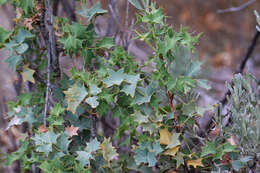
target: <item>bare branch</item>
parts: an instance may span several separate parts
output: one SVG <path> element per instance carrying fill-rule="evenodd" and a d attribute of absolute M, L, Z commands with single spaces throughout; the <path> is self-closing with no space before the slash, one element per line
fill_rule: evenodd
<path fill-rule="evenodd" d="M 129 43 L 129 35 L 128 31 L 129 33 L 129 28 L 128 24 L 129 20 L 129 2 L 130 1 L 126 0 L 126 9 L 125 24 L 125 37 L 124 44 L 124 48 L 127 52 L 128 49 Z"/>
<path fill-rule="evenodd" d="M 253 3 L 257 1 L 255 0 L 250 0 L 245 3 L 237 7 L 233 7 L 226 9 L 217 10 L 217 13 L 222 14 L 223 13 L 234 12 L 242 10 Z"/>
<path fill-rule="evenodd" d="M 238 73 L 242 73 L 244 70 L 245 66 L 247 62 L 250 58 L 257 44 L 257 41 L 259 37 L 260 33 L 259 31 L 256 31 L 256 32 L 252 40 L 250 45 L 249 46 L 247 50 L 247 52 L 244 58 L 243 59 L 241 64 L 239 68 L 236 72 L 236 74 Z M 228 97 L 231 93 L 229 91 L 227 92 L 226 93 L 224 97 L 221 101 L 221 104 L 224 105 L 226 104 L 227 100 L 227 95 Z"/>
<path fill-rule="evenodd" d="M 44 125 L 46 128 L 46 121 L 48 108 L 49 104 L 50 86 L 50 76 L 51 68 L 56 69 L 56 70 L 59 69 L 59 65 L 57 68 L 58 60 L 56 54 L 56 50 L 55 37 L 53 27 L 53 17 L 51 7 L 50 0 L 44 0 L 45 12 L 45 19 L 44 21 L 46 29 L 48 34 L 48 38 L 45 38 L 45 42 L 47 49 L 47 57 L 48 61 L 47 70 L 47 79 L 46 94 L 45 98 L 44 117 Z M 51 63 L 53 63 L 52 65 L 51 67 Z M 47 34 L 46 35 L 47 37 Z M 57 71 L 56 72 L 57 74 Z"/>

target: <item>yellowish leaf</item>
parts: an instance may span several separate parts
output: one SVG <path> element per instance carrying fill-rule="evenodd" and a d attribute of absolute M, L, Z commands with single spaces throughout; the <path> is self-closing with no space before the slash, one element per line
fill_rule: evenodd
<path fill-rule="evenodd" d="M 21 72 L 22 77 L 24 82 L 29 81 L 33 83 L 35 83 L 35 81 L 33 77 L 33 75 L 35 72 L 35 71 L 29 68 L 28 65 L 24 65 L 26 66 L 23 66 L 23 72 Z"/>
<path fill-rule="evenodd" d="M 175 156 L 176 154 L 179 150 L 180 146 L 175 146 L 177 147 L 174 147 L 165 151 L 164 154 L 166 155 Z"/>
<path fill-rule="evenodd" d="M 202 163 L 202 158 L 200 158 L 196 160 L 187 160 L 187 165 L 190 166 L 194 166 L 192 167 L 197 168 L 197 166 L 199 166 L 203 167 L 204 165 Z"/>
<path fill-rule="evenodd" d="M 160 144 L 167 145 L 169 145 L 171 142 L 171 137 L 172 139 L 171 133 L 167 130 L 169 129 L 165 128 L 163 129 L 159 129 L 160 137 Z"/>

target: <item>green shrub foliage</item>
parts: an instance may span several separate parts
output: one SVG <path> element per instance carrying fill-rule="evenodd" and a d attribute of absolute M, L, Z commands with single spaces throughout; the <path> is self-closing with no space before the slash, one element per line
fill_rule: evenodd
<path fill-rule="evenodd" d="M 11 32 L 0 28 L 0 46 L 9 50 L 9 56 L 6 60 L 11 69 L 21 74 L 24 82 L 30 82 L 33 86 L 30 92 L 24 92 L 17 97 L 17 101 L 9 103 L 10 112 L 8 114 L 10 121 L 7 129 L 15 125 L 28 124 L 27 132 L 22 135 L 19 149 L 7 155 L 5 159 L 6 166 L 11 165 L 14 161 L 19 160 L 23 172 L 30 171 L 34 166 L 46 173 L 59 172 L 129 172 L 133 171 L 142 173 L 175 171 L 179 172 L 196 171 L 206 172 L 233 169 L 238 170 L 254 157 L 259 157 L 259 118 L 258 99 L 248 83 L 250 79 L 237 75 L 234 80 L 234 86 L 228 86 L 231 92 L 231 107 L 233 128 L 228 128 L 226 132 L 219 127 L 221 135 L 214 139 L 205 136 L 199 136 L 197 132 L 198 126 L 196 119 L 203 115 L 208 108 L 202 108 L 197 105 L 198 95 L 196 88 L 210 89 L 207 81 L 199 78 L 202 63 L 196 57 L 195 45 L 199 38 L 200 34 L 193 36 L 183 26 L 177 31 L 166 24 L 166 17 L 160 8 L 147 0 L 128 0 L 138 11 L 136 18 L 136 39 L 144 42 L 154 51 L 141 66 L 120 45 L 116 45 L 113 38 L 99 36 L 95 31 L 95 22 L 96 16 L 106 14 L 106 10 L 102 9 L 99 3 L 90 8 L 84 8 L 76 12 L 88 23 L 76 22 L 70 23 L 67 18 L 57 17 L 53 18 L 53 27 L 57 36 L 56 45 L 63 54 L 70 58 L 82 58 L 83 66 L 81 70 L 72 67 L 70 77 L 65 74 L 57 75 L 55 71 L 50 71 L 50 93 L 48 114 L 44 127 L 44 110 L 46 103 L 45 97 L 48 78 L 47 62 L 48 48 L 38 43 L 41 36 L 41 27 L 38 23 L 43 13 L 44 3 L 32 0 L 11 0 L 12 5 L 17 9 L 16 25 Z M 113 117 L 121 123 L 102 126 L 103 119 Z M 234 146 L 225 140 L 234 134 L 241 143 Z M 32 17 L 36 21 L 28 22 Z M 145 72 L 145 67 L 152 69 Z M 110 129 L 113 133 L 107 134 Z"/>

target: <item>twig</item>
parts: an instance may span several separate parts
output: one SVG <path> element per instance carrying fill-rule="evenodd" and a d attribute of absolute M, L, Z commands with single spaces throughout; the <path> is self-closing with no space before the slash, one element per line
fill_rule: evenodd
<path fill-rule="evenodd" d="M 129 44 L 129 42 L 128 37 L 129 39 L 129 35 L 128 31 L 129 33 L 129 28 L 128 24 L 129 20 L 129 2 L 130 1 L 126 0 L 126 9 L 125 24 L 125 37 L 124 48 L 127 52 Z"/>
<path fill-rule="evenodd" d="M 49 103 L 50 82 L 51 63 L 53 63 L 52 65 L 53 69 L 59 69 L 59 66 L 55 68 L 54 68 L 56 64 L 57 66 L 58 60 L 56 56 L 56 49 L 54 32 L 53 27 L 53 21 L 50 1 L 48 0 L 44 0 L 45 12 L 45 18 L 44 22 L 48 33 L 48 38 L 44 38 L 46 39 L 45 43 L 47 48 L 47 57 L 48 61 L 47 70 L 47 83 L 45 100 L 44 113 L 44 125 L 46 128 L 46 122 L 47 114 Z"/>
<path fill-rule="evenodd" d="M 241 64 L 239 68 L 236 72 L 236 74 L 238 73 L 242 73 L 244 69 L 247 62 L 251 56 L 257 44 L 256 44 L 260 34 L 259 30 L 258 32 L 257 30 L 252 40 L 250 45 L 247 50 L 247 52 L 244 58 L 243 59 Z M 222 105 L 225 105 L 227 101 L 227 96 L 229 96 L 231 94 L 229 90 L 228 93 L 227 91 L 224 97 L 220 102 Z"/>
<path fill-rule="evenodd" d="M 250 0 L 245 3 L 237 7 L 233 7 L 225 9 L 217 10 L 217 13 L 221 14 L 224 13 L 230 12 L 234 12 L 242 10 L 253 3 L 257 1 L 255 0 Z"/>

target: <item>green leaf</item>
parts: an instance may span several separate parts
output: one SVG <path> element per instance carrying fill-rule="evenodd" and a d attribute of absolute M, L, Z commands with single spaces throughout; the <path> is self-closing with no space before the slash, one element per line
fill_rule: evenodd
<path fill-rule="evenodd" d="M 195 113 L 196 111 L 196 103 L 193 101 L 190 102 L 186 104 L 185 102 L 183 105 L 182 110 L 184 115 L 191 115 Z"/>
<path fill-rule="evenodd" d="M 8 63 L 10 68 L 14 71 L 16 71 L 17 66 L 19 65 L 22 59 L 21 55 L 12 55 L 14 56 L 9 56 L 4 62 Z"/>
<path fill-rule="evenodd" d="M 88 165 L 90 163 L 89 160 L 90 159 L 94 158 L 93 157 L 91 154 L 91 153 L 84 151 L 79 151 L 75 152 L 79 155 L 76 157 L 76 160 L 78 160 L 82 166 Z"/>
<path fill-rule="evenodd" d="M 28 31 L 22 28 L 21 27 L 18 31 L 18 34 L 13 38 L 17 41 L 16 42 L 20 44 L 21 43 L 25 41 L 25 39 L 32 38 L 35 36 L 33 35 Z"/>
<path fill-rule="evenodd" d="M 201 158 L 202 157 L 203 157 L 210 154 L 216 154 L 217 143 L 215 142 L 211 142 L 207 141 L 206 143 L 202 148 Z"/>
<path fill-rule="evenodd" d="M 95 96 L 91 97 L 89 97 L 84 101 L 87 103 L 93 108 L 96 108 L 99 104 L 98 100 L 97 102 L 97 97 Z"/>
<path fill-rule="evenodd" d="M 167 148 L 172 148 L 177 146 L 181 144 L 179 140 L 180 133 L 173 133 L 171 137 L 171 143 L 167 145 L 166 149 Z"/>
<path fill-rule="evenodd" d="M 137 91 L 132 104 L 136 104 L 141 105 L 141 104 L 150 102 L 151 98 L 154 93 L 156 88 L 155 89 L 155 85 L 152 81 L 146 88 L 141 87 L 137 87 L 136 91 Z"/>
<path fill-rule="evenodd" d="M 106 87 L 110 87 L 114 85 L 120 85 L 123 81 L 125 77 L 125 74 L 124 74 L 122 69 L 117 71 L 118 72 L 113 71 L 115 70 L 109 69 L 108 73 L 109 75 L 110 76 L 104 79 L 104 83 L 106 84 Z"/>
<path fill-rule="evenodd" d="M 118 153 L 117 153 L 115 148 L 113 147 L 109 137 L 108 139 L 106 138 L 104 138 L 104 140 L 100 146 L 103 156 L 103 157 L 106 161 L 117 160 L 118 158 Z"/>
<path fill-rule="evenodd" d="M 0 5 L 2 5 L 6 3 L 7 2 L 9 1 L 7 0 L 0 0 Z M 1 30 L 0 32 L 1 34 Z"/>
<path fill-rule="evenodd" d="M 135 120 L 138 124 L 147 123 L 149 122 L 148 116 L 144 115 L 139 111 L 135 112 L 132 116 L 134 117 L 134 122 Z"/>
<path fill-rule="evenodd" d="M 55 103 L 53 108 L 51 110 L 51 115 L 59 116 L 59 115 L 63 113 L 65 109 L 62 107 L 60 103 Z"/>
<path fill-rule="evenodd" d="M 90 84 L 89 86 L 90 92 L 91 95 L 95 95 L 99 94 L 102 90 L 101 89 L 97 87 L 98 86 L 94 84 Z"/>
<path fill-rule="evenodd" d="M 200 73 L 200 68 L 202 63 L 199 61 L 192 61 L 192 62 L 189 67 L 188 67 L 185 75 L 192 77 L 196 76 L 198 73 L 199 71 Z"/>
<path fill-rule="evenodd" d="M 74 113 L 75 113 L 77 108 L 79 105 L 84 99 L 87 95 L 88 93 L 85 88 L 84 85 L 83 85 L 79 83 L 75 83 L 73 86 L 66 91 L 64 91 L 65 95 L 65 99 L 68 105 L 67 111 L 68 110 L 69 110 Z"/>
<path fill-rule="evenodd" d="M 2 48 L 3 47 L 6 40 L 10 37 L 11 33 L 12 32 L 6 31 L 1 27 L 0 28 L 0 48 Z M 0 1 L 0 6 L 1 4 L 1 0 Z"/>
<path fill-rule="evenodd" d="M 76 12 L 77 13 L 83 17 L 88 18 L 88 22 L 89 21 L 95 16 L 101 14 L 107 13 L 107 10 L 102 9 L 100 3 L 98 3 L 100 2 L 96 3 L 93 7 L 89 9 L 87 8 L 83 8 L 83 9 Z"/>
<path fill-rule="evenodd" d="M 103 37 L 100 41 L 99 39 L 96 45 L 97 48 L 105 48 L 109 49 L 114 46 L 115 46 L 114 41 L 112 37 Z"/>
<path fill-rule="evenodd" d="M 137 83 L 140 79 L 140 75 L 139 74 L 137 75 L 125 75 L 125 80 L 129 83 L 130 83 L 130 85 L 128 84 L 124 85 L 121 91 L 125 93 L 126 95 L 130 95 L 133 98 L 135 95 L 137 84 Z"/>
<path fill-rule="evenodd" d="M 142 10 L 143 9 L 140 3 L 139 4 L 139 0 L 128 0 L 133 6 L 140 10 Z"/>
<path fill-rule="evenodd" d="M 207 90 L 211 89 L 211 86 L 209 85 L 207 80 L 199 79 L 196 80 L 198 86 L 202 88 Z"/>
<path fill-rule="evenodd" d="M 99 148 L 100 150 L 100 143 L 97 139 L 96 137 L 95 139 L 94 139 L 90 142 L 87 144 L 86 151 L 90 152 L 91 153 L 97 151 Z"/>
<path fill-rule="evenodd" d="M 232 160 L 231 162 L 232 168 L 236 171 L 238 171 L 245 166 L 246 165 L 244 165 L 238 160 Z"/>
<path fill-rule="evenodd" d="M 59 134 L 55 134 L 55 133 L 51 131 L 47 131 L 49 132 L 38 134 L 37 134 L 33 137 L 32 138 L 33 141 L 35 141 L 36 149 L 36 151 L 45 153 L 46 155 L 47 157 L 48 155 L 52 150 L 52 144 L 56 144 L 57 143 L 57 139 L 59 136 Z"/>
<path fill-rule="evenodd" d="M 15 48 L 15 50 L 16 50 L 18 54 L 22 54 L 27 51 L 29 47 L 28 44 L 24 43 L 21 44 L 21 45 Z"/>
<path fill-rule="evenodd" d="M 65 153 L 69 152 L 68 151 L 68 147 L 72 140 L 70 139 L 69 138 L 68 132 L 66 131 L 58 137 L 57 142 L 57 146 Z"/>

